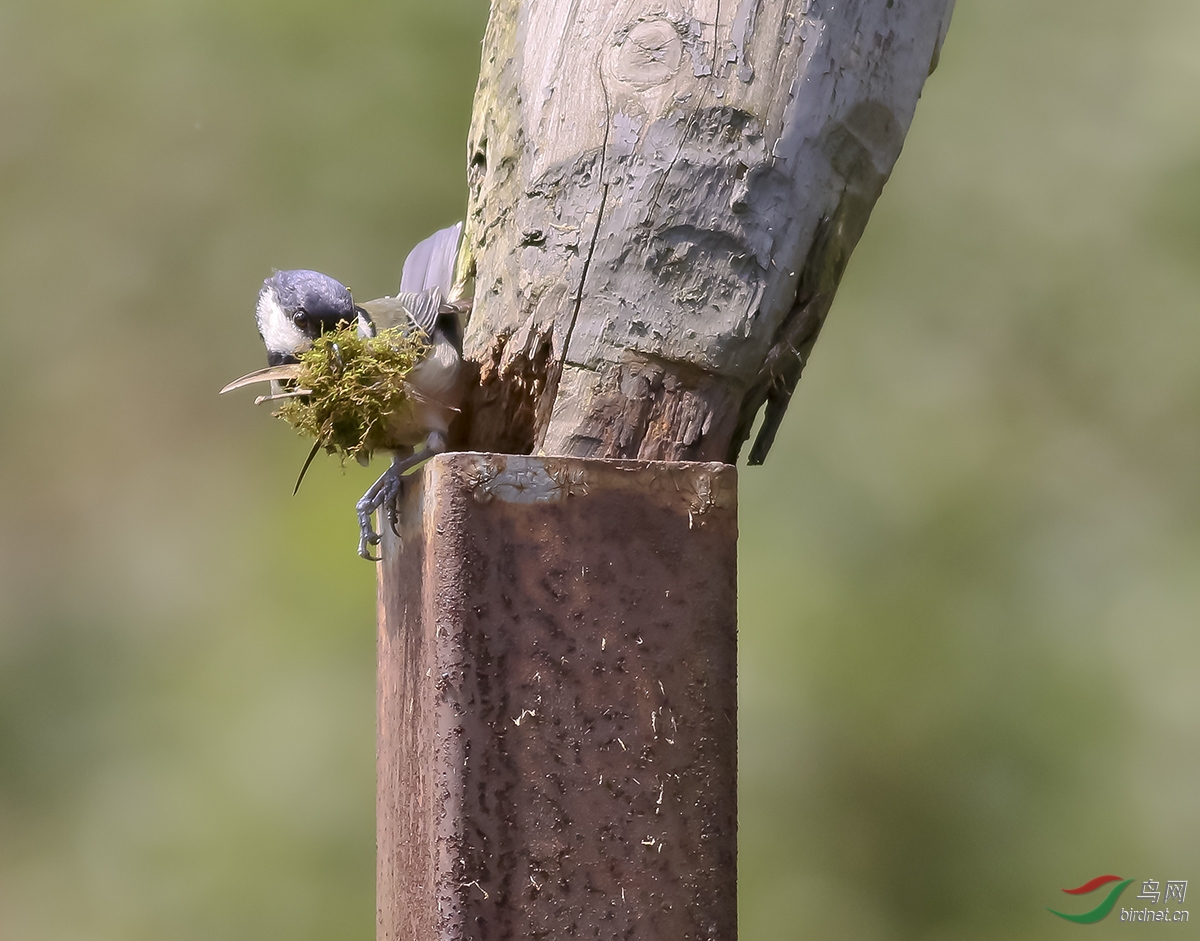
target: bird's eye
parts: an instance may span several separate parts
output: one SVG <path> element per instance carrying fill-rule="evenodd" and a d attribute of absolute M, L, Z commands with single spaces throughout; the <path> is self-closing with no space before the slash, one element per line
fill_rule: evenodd
<path fill-rule="evenodd" d="M 309 317 L 308 312 L 303 309 L 300 309 L 294 314 L 292 319 L 296 326 L 303 328 L 307 326 L 309 321 Z"/>

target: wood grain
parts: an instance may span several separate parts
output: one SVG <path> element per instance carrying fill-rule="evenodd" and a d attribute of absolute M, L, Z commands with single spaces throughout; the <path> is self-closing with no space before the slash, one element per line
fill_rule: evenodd
<path fill-rule="evenodd" d="M 494 0 L 469 140 L 470 202 L 462 273 L 475 276 L 475 306 L 464 343 L 480 379 L 468 411 L 467 445 L 477 449 L 604 457 L 734 461 L 764 404 L 767 414 L 750 460 L 765 455 L 872 208 L 899 154 L 926 76 L 933 71 L 954 0 L 621 0 Z"/>

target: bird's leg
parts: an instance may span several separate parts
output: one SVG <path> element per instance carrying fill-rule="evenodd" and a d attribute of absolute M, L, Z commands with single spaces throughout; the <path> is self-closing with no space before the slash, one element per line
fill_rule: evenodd
<path fill-rule="evenodd" d="M 371 555 L 370 547 L 379 544 L 381 536 L 372 528 L 372 513 L 382 509 L 395 533 L 398 522 L 398 499 L 402 492 L 405 482 L 402 474 L 437 454 L 446 450 L 447 444 L 444 434 L 432 431 L 426 438 L 424 449 L 402 458 L 397 451 L 391 465 L 358 502 L 356 507 L 360 527 L 359 556 L 375 562 L 381 559 Z"/>

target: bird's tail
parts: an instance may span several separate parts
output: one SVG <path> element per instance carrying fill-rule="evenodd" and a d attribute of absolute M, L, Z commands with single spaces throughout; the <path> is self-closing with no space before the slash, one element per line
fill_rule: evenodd
<path fill-rule="evenodd" d="M 420 293 L 436 289 L 442 298 L 449 297 L 452 285 L 462 227 L 462 222 L 438 231 L 415 246 L 405 260 L 399 289 L 401 293 Z"/>

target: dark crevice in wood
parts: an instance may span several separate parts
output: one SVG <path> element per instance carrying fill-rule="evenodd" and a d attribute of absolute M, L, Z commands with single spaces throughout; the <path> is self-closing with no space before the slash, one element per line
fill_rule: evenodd
<path fill-rule="evenodd" d="M 464 412 L 462 444 L 470 449 L 520 454 L 533 452 L 537 431 L 537 405 L 545 392 L 553 345 L 549 330 L 530 337 L 524 349 L 505 357 L 512 338 L 511 331 L 498 334 L 490 345 L 482 363 L 468 363 L 474 374 L 468 377 L 471 389 Z"/>

